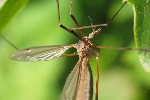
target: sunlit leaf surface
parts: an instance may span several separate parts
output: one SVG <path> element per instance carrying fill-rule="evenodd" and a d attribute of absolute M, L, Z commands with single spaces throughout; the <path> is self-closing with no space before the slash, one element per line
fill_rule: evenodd
<path fill-rule="evenodd" d="M 148 0 L 128 0 L 133 4 L 134 12 L 134 34 L 135 38 L 136 46 L 140 48 L 149 48 L 150 46 L 150 1 Z M 146 71 L 150 71 L 150 52 L 146 52 L 142 51 L 140 52 L 139 53 L 139 57 L 143 67 L 144 67 Z"/>

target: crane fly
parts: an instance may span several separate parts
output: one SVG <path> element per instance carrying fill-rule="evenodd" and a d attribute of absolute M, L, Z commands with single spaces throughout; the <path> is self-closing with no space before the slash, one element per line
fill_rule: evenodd
<path fill-rule="evenodd" d="M 29 48 L 17 51 L 16 53 L 11 56 L 11 57 L 13 60 L 22 61 L 45 61 L 53 59 L 58 57 L 63 56 L 63 53 L 70 48 L 76 48 L 77 50 L 77 54 L 71 54 L 71 56 L 78 55 L 79 55 L 79 59 L 77 63 L 68 77 L 65 84 L 64 89 L 61 96 L 61 100 L 91 100 L 92 98 L 93 87 L 92 89 L 93 82 L 92 73 L 89 63 L 89 59 L 94 57 L 95 58 L 96 58 L 98 64 L 97 68 L 99 68 L 98 55 L 99 57 L 99 48 L 94 47 L 94 46 L 90 40 L 98 33 L 100 32 L 100 29 L 94 31 L 87 36 L 83 37 L 83 38 L 86 42 L 85 44 L 83 41 L 79 40 L 79 42 L 75 44 L 65 45 L 46 46 L 36 47 Z M 67 55 L 66 53 L 65 57 Z M 98 79 L 97 82 L 98 84 Z M 86 44 L 87 43 L 89 44 Z"/>
<path fill-rule="evenodd" d="M 14 60 L 21 61 L 46 61 L 63 56 L 74 56 L 78 55 L 79 57 L 79 59 L 77 63 L 71 72 L 68 76 L 61 95 L 60 99 L 63 100 L 92 100 L 93 96 L 93 78 L 92 73 L 89 62 L 90 58 L 95 58 L 97 63 L 97 73 L 95 95 L 95 100 L 98 100 L 98 93 L 99 73 L 99 69 L 100 65 L 98 56 L 100 55 L 100 49 L 106 49 L 125 50 L 137 50 L 148 51 L 149 53 L 150 49 L 148 48 L 143 49 L 141 48 L 120 48 L 101 46 L 95 46 L 91 41 L 94 37 L 95 35 L 100 33 L 101 31 L 101 29 L 100 28 L 96 30 L 95 29 L 87 36 L 84 34 L 83 29 L 88 28 L 93 28 L 99 26 L 106 26 L 109 24 L 102 24 L 87 26 L 83 26 L 81 27 L 76 20 L 72 13 L 72 0 L 70 0 L 70 15 L 72 19 L 77 27 L 78 28 L 72 28 L 70 29 L 66 27 L 62 24 L 60 24 L 60 17 L 59 2 L 60 1 L 56 0 L 57 4 L 58 16 L 58 22 L 61 28 L 65 29 L 67 31 L 79 39 L 80 40 L 76 43 L 75 44 L 63 45 L 45 46 L 33 47 L 21 50 L 19 50 L 10 57 Z M 66 51 L 71 48 L 75 48 L 77 51 L 76 53 L 70 54 L 65 54 Z M 127 2 L 125 2 L 111 20 L 115 19 L 114 18 L 120 10 L 126 3 Z M 81 37 L 73 30 L 77 30 L 81 33 L 82 37 Z"/>

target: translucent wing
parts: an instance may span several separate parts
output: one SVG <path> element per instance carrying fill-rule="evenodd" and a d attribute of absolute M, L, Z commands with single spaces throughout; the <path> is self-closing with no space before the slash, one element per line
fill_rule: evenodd
<path fill-rule="evenodd" d="M 11 59 L 19 61 L 45 61 L 50 60 L 56 58 L 60 56 L 68 49 L 72 47 L 73 46 L 64 46 L 57 45 L 53 46 L 47 46 L 33 47 L 21 50 L 18 51 L 11 56 Z"/>
<path fill-rule="evenodd" d="M 73 96 L 74 97 L 77 85 L 77 83 L 79 72 L 79 65 L 77 64 L 71 72 L 68 77 L 64 86 L 63 91 L 60 98 L 62 98 L 59 100 L 73 100 Z"/>
<path fill-rule="evenodd" d="M 93 91 L 92 82 L 92 75 L 88 60 L 87 58 L 86 58 L 81 61 L 80 59 L 74 68 L 69 75 L 67 79 L 64 87 L 63 90 L 60 100 L 92 100 Z"/>

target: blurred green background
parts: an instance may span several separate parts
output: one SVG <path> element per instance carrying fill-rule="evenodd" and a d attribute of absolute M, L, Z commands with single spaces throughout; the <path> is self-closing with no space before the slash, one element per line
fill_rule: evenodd
<path fill-rule="evenodd" d="M 16 50 L 7 43 L 1 39 L 0 40 L 0 82 L 0 100 L 59 100 L 60 95 L 64 84 L 67 77 L 75 65 L 78 60 L 78 57 L 63 57 L 55 59 L 50 61 L 36 62 L 17 62 L 10 59 L 9 60 L 9 56 L 16 51 Z M 139 61 L 137 51 L 127 51 L 105 50 L 101 50 L 100 59 L 100 73 L 99 96 L 99 100 L 150 100 L 150 74 L 144 71 Z M 7 26 L 3 32 L 3 35 L 19 48 L 21 49 L 35 46 L 56 45 L 60 45 L 76 43 L 78 39 L 68 33 L 64 30 L 59 27 L 58 24 L 56 4 L 56 0 L 31 0 L 28 4 Z M 133 14 L 132 5 L 127 4 L 108 27 L 102 27 L 102 33 L 95 37 L 93 41 L 96 45 L 100 45 L 120 47 L 135 47 L 134 39 L 133 34 Z M 81 26 L 88 25 L 92 24 L 88 17 L 89 16 L 92 20 L 93 24 L 106 23 L 109 21 L 122 4 L 120 0 L 73 0 L 73 13 L 76 18 Z M 75 27 L 75 26 L 69 15 L 69 0 L 60 0 L 61 22 L 62 23 L 69 28 Z M 91 59 L 90 63 L 94 76 L 96 71 L 96 63 L 95 59 Z M 91 29 L 86 29 L 84 33 L 88 34 L 93 31 Z"/>

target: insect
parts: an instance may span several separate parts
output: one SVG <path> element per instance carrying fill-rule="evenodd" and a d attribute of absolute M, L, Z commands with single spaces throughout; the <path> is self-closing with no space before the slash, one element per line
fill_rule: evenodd
<path fill-rule="evenodd" d="M 97 63 L 97 74 L 95 94 L 95 99 L 98 100 L 98 93 L 99 73 L 99 69 L 100 65 L 99 64 L 99 60 L 98 56 L 100 55 L 100 49 L 104 48 L 105 49 L 109 49 L 128 50 L 138 50 L 149 51 L 148 49 L 144 49 L 136 48 L 138 49 L 124 48 L 116 48 L 101 46 L 95 46 L 91 41 L 94 37 L 95 35 L 100 33 L 101 31 L 101 29 L 96 29 L 98 30 L 93 29 L 93 30 L 87 37 L 82 30 L 86 28 L 93 28 L 99 26 L 106 26 L 109 24 L 103 24 L 87 26 L 80 27 L 80 26 L 73 15 L 72 14 L 72 0 L 70 0 L 70 15 L 72 19 L 77 27 L 78 28 L 73 28 L 69 29 L 64 26 L 65 25 L 60 24 L 61 29 L 62 28 L 72 34 L 79 39 L 79 42 L 75 43 L 77 44 L 61 45 L 47 46 L 33 47 L 21 50 L 19 50 L 10 57 L 13 59 L 19 61 L 44 61 L 51 60 L 55 58 L 57 58 L 61 56 L 73 56 L 78 55 L 79 57 L 79 59 L 77 63 L 71 72 L 66 80 L 66 82 L 62 93 L 60 99 L 63 100 L 91 100 L 93 97 L 93 81 L 92 72 L 89 63 L 90 58 L 95 58 Z M 66 51 L 71 48 L 75 48 L 77 51 L 77 53 L 69 54 L 64 54 L 65 52 Z M 60 23 L 60 17 L 59 4 L 58 0 L 55 1 L 57 1 L 58 15 L 58 22 Z M 74 30 L 79 30 L 80 34 L 81 32 L 82 37 L 76 34 Z M 115 17 L 120 10 L 120 8 L 118 11 L 112 19 Z M 125 2 L 123 6 L 121 8 L 127 3 Z"/>

